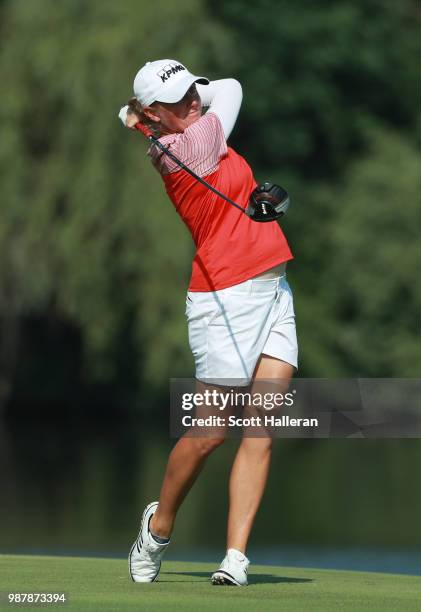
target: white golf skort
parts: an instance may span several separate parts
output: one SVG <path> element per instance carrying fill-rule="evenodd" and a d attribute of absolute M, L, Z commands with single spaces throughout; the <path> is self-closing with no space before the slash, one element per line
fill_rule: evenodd
<path fill-rule="evenodd" d="M 224 289 L 208 292 L 188 292 L 186 300 L 186 314 L 188 322 L 189 343 L 195 360 L 197 380 L 215 384 L 234 384 L 244 386 L 249 384 L 261 353 L 283 360 L 297 368 L 298 349 L 292 293 L 285 275 L 277 278 L 255 278 Z"/>

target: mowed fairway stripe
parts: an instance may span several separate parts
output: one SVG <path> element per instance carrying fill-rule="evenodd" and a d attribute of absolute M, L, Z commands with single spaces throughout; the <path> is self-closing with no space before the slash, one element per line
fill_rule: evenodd
<path fill-rule="evenodd" d="M 268 611 L 277 610 L 302 612 L 307 609 L 313 612 L 382 610 L 391 611 L 421 610 L 421 578 L 414 576 L 277 567 L 271 566 L 250 566 L 249 587 L 227 587 L 210 585 L 209 576 L 217 567 L 211 564 L 164 561 L 158 580 L 151 584 L 135 584 L 130 581 L 127 571 L 127 562 L 123 559 L 108 559 L 64 557 L 0 555 L 0 591 L 3 595 L 0 610 L 10 610 L 18 608 L 7 605 L 3 594 L 10 592 L 65 592 L 69 599 L 66 605 L 58 604 L 48 607 L 56 612 L 60 609 L 82 612 L 88 611 L 123 612 L 127 610 L 168 611 L 178 610 L 182 611 L 213 610 L 217 612 L 233 611 L 244 612 L 261 610 Z M 31 605 L 22 609 L 35 609 Z"/>

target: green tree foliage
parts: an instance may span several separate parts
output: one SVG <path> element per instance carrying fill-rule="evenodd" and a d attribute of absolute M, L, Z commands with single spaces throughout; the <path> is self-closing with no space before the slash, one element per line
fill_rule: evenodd
<path fill-rule="evenodd" d="M 298 255 L 294 276 L 303 373 L 310 376 L 420 377 L 421 355 L 418 332 L 421 297 L 417 276 L 421 261 L 418 236 L 421 219 L 420 197 L 421 181 L 421 151 L 401 134 L 381 126 L 372 126 L 367 133 L 368 148 L 365 155 L 351 164 L 340 183 L 317 186 L 304 205 L 318 211 L 317 216 L 302 227 L 301 238 L 295 226 Z M 320 254 L 313 252 L 314 267 L 308 259 L 309 270 L 300 272 L 300 243 L 312 242 L 317 225 L 323 226 L 317 237 L 325 236 L 323 244 L 317 242 L 321 250 Z M 310 248 L 304 251 L 307 257 L 312 252 Z"/>
<path fill-rule="evenodd" d="M 19 331 L 21 318 L 35 314 L 70 322 L 80 329 L 84 352 L 82 377 L 87 381 L 115 381 L 127 368 L 135 371 L 135 379 L 161 386 L 168 376 L 190 371 L 191 363 L 186 337 L 183 303 L 192 254 L 192 242 L 165 195 L 161 180 L 146 157 L 147 143 L 138 135 L 125 130 L 116 116 L 119 109 L 132 94 L 133 75 L 146 60 L 175 56 L 199 70 L 197 40 L 184 36 L 187 22 L 199 38 L 204 29 L 199 1 L 186 0 L 176 5 L 162 1 L 140 4 L 133 0 L 126 3 L 41 0 L 37 2 L 13 1 L 1 3 L 1 51 L 0 68 L 2 84 L 0 159 L 1 171 L 0 265 L 2 332 L 4 350 L 2 371 L 5 385 L 10 374 L 11 355 L 19 353 Z"/>
<path fill-rule="evenodd" d="M 332 227 L 332 252 L 339 254 L 334 259 L 330 274 L 330 297 L 326 299 L 332 309 L 333 320 L 338 321 L 336 350 L 348 370 L 362 376 L 398 376 L 419 377 L 421 372 L 421 355 L 419 335 L 419 315 L 421 311 L 421 289 L 417 280 L 421 262 L 419 243 L 419 229 L 421 225 L 420 195 L 421 191 L 421 152 L 398 133 L 376 128 L 369 131 L 370 146 L 368 154 L 348 169 L 344 189 L 332 189 L 332 201 L 336 201 L 337 209 Z"/>
<path fill-rule="evenodd" d="M 124 130 L 115 115 L 131 93 L 132 76 L 146 60 L 175 56 L 197 72 L 213 78 L 238 76 L 244 88 L 244 105 L 231 142 L 251 162 L 258 178 L 277 180 L 293 194 L 293 205 L 283 225 L 295 253 L 290 276 L 295 293 L 301 351 L 301 375 L 408 375 L 418 372 L 415 322 L 420 299 L 412 282 L 418 263 L 416 249 L 409 239 L 418 221 L 417 205 L 421 94 L 417 63 L 421 48 L 418 4 L 409 0 L 398 3 L 369 0 L 289 3 L 260 0 L 252 4 L 237 0 L 204 4 L 204 0 L 183 0 L 177 4 L 165 2 L 54 0 L 10 0 L 0 3 L 0 75 L 2 84 L 0 158 L 1 196 L 0 237 L 0 403 L 7 397 L 16 364 L 25 369 L 21 347 L 25 340 L 24 321 L 36 316 L 45 321 L 61 321 L 78 331 L 82 348 L 81 381 L 107 383 L 121 397 L 136 397 L 132 390 L 149 387 L 166 391 L 168 377 L 193 373 L 184 316 L 184 297 L 193 251 L 192 242 L 165 194 L 161 181 L 146 157 L 146 144 L 139 135 Z M 49 371 L 27 381 L 34 394 L 48 381 Z M 50 360 L 59 360 L 69 350 L 65 344 Z"/>
<path fill-rule="evenodd" d="M 218 1 L 207 3 L 212 16 L 229 29 L 231 50 L 224 59 L 212 58 L 213 70 L 235 75 L 242 82 L 245 96 L 241 119 L 234 133 L 235 143 L 251 162 L 259 178 L 269 177 L 285 185 L 292 194 L 292 208 L 282 223 L 296 258 L 288 269 L 295 294 L 300 350 L 301 376 L 416 376 L 421 368 L 416 322 L 420 304 L 415 280 L 419 261 L 415 233 L 419 223 L 419 196 L 421 83 L 417 75 L 417 59 L 421 54 L 419 5 L 411 0 L 397 3 L 368 0 L 329 2 L 276 2 L 260 0 L 251 4 L 242 0 Z"/>
<path fill-rule="evenodd" d="M 363 149 L 366 141 L 365 118 L 374 114 L 388 124 L 397 126 L 409 133 L 416 128 L 420 137 L 421 82 L 418 76 L 418 60 L 421 50 L 419 3 L 409 0 L 398 2 L 383 2 L 379 0 L 340 0 L 335 2 L 303 0 L 297 2 L 258 0 L 252 3 L 242 0 L 213 0 L 208 3 L 210 13 L 229 29 L 231 49 L 222 62 L 214 58 L 214 68 L 236 75 L 244 85 L 246 95 L 241 123 L 236 130 L 237 141 L 258 167 L 275 172 L 281 168 L 285 177 L 291 174 L 303 179 L 322 177 L 333 178 L 344 169 L 349 160 Z"/>

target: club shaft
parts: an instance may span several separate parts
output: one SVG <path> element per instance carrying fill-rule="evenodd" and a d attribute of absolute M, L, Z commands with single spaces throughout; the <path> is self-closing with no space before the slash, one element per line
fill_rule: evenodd
<path fill-rule="evenodd" d="M 224 194 L 219 191 L 200 177 L 193 171 L 189 168 L 171 152 L 156 138 L 152 135 L 148 135 L 149 140 L 159 148 L 179 166 L 199 182 L 209 189 L 214 193 L 241 211 L 242 213 L 247 214 L 243 208 Z"/>

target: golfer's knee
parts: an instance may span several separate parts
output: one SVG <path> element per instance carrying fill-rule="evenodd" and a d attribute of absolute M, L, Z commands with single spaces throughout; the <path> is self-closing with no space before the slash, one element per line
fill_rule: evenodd
<path fill-rule="evenodd" d="M 196 449 L 199 455 L 205 457 L 209 455 L 217 448 L 222 445 L 224 441 L 224 437 L 218 437 L 216 438 L 199 438 L 195 439 Z"/>

